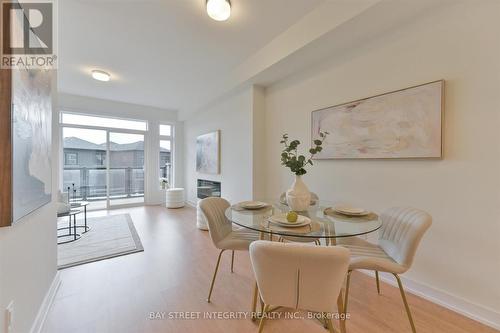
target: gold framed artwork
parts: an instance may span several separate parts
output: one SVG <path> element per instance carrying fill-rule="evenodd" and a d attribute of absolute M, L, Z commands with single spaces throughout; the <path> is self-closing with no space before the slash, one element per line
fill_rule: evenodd
<path fill-rule="evenodd" d="M 314 159 L 387 159 L 410 158 L 442 158 L 442 132 L 444 109 L 444 79 L 428 83 L 378 95 L 318 110 L 312 112 L 311 129 L 312 138 L 318 137 L 319 133 L 325 131 L 330 133 L 323 144 L 323 150 L 316 155 Z"/>

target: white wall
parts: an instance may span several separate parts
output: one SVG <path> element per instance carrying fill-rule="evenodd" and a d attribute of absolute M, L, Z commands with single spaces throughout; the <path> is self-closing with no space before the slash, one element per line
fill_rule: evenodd
<path fill-rule="evenodd" d="M 174 141 L 175 141 L 174 152 L 174 185 L 179 187 L 183 185 L 183 156 L 182 152 L 183 144 L 183 123 L 177 121 L 177 111 L 113 101 L 61 93 L 59 95 L 59 110 L 98 115 L 149 121 L 149 130 L 145 138 L 145 146 L 146 168 L 145 179 L 146 187 L 145 200 L 146 204 L 159 204 L 164 202 L 163 194 L 159 187 L 159 173 L 158 169 L 159 161 L 158 151 L 159 151 L 158 125 L 161 123 L 170 123 L 175 126 Z"/>
<path fill-rule="evenodd" d="M 222 196 L 232 202 L 247 200 L 253 196 L 252 160 L 252 110 L 253 88 L 247 88 L 237 92 L 218 103 L 209 107 L 201 113 L 194 115 L 184 122 L 184 132 L 185 184 L 188 201 L 193 204 L 197 203 L 196 182 L 197 178 L 220 181 L 221 183 Z M 221 173 L 217 175 L 197 174 L 196 169 L 196 136 L 217 130 L 221 130 Z"/>
<path fill-rule="evenodd" d="M 4 329 L 5 322 L 4 311 L 10 301 L 14 301 L 14 317 L 13 332 L 25 333 L 29 332 L 36 317 L 43 300 L 56 274 L 57 257 L 56 214 L 54 205 L 50 203 L 35 211 L 10 227 L 0 228 L 0 330 Z M 53 149 L 52 154 L 53 169 L 58 158 L 58 151 Z M 57 91 L 56 79 L 54 74 L 52 83 L 53 92 Z M 53 196 L 57 188 L 57 181 L 54 179 L 52 188 Z M 54 92 L 53 97 L 54 110 L 58 102 Z M 58 136 L 57 131 L 53 131 L 53 141 Z"/>
<path fill-rule="evenodd" d="M 253 199 L 262 200 L 266 199 L 266 174 L 267 166 L 266 145 L 267 143 L 266 138 L 265 107 L 265 90 L 263 87 L 253 86 L 252 90 L 253 96 L 251 101 L 252 115 L 252 148 L 253 154 L 252 159 Z"/>
<path fill-rule="evenodd" d="M 427 15 L 367 44 L 356 47 L 340 59 L 332 59 L 267 88 L 266 95 L 267 184 L 266 195 L 276 196 L 290 185 L 293 177 L 280 164 L 280 135 L 285 132 L 305 143 L 310 142 L 310 118 L 312 110 L 439 79 L 446 79 L 446 107 L 444 135 L 444 160 L 340 160 L 318 161 L 305 177 L 306 184 L 323 199 L 348 201 L 378 211 L 397 205 L 410 205 L 426 210 L 434 217 L 434 223 L 422 242 L 413 269 L 405 275 L 412 280 L 481 307 L 485 311 L 500 314 L 500 288 L 498 284 L 500 276 L 500 93 L 500 64 L 499 21 L 500 1 L 457 1 Z"/>

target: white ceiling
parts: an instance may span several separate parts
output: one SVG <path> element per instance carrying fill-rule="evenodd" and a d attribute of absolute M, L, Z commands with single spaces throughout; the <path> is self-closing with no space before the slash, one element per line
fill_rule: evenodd
<path fill-rule="evenodd" d="M 323 61 L 340 61 L 353 52 L 363 52 L 379 38 L 392 34 L 430 12 L 454 0 L 232 0 L 233 14 L 227 22 L 217 22 L 209 18 L 205 10 L 205 0 L 59 0 L 59 53 L 58 88 L 60 92 L 179 111 L 179 118 L 184 119 L 242 86 L 256 84 L 265 86 Z M 111 82 L 94 81 L 89 74 L 93 68 L 111 72 Z"/>
<path fill-rule="evenodd" d="M 324 0 L 232 0 L 232 16 L 227 22 L 216 22 L 207 16 L 205 10 L 205 0 L 60 0 L 59 5 L 59 55 L 58 88 L 60 92 L 170 109 L 182 110 L 192 107 L 200 96 L 206 96 L 222 78 L 317 6 Z M 92 69 L 102 69 L 112 74 L 112 82 L 98 82 L 89 77 Z"/>

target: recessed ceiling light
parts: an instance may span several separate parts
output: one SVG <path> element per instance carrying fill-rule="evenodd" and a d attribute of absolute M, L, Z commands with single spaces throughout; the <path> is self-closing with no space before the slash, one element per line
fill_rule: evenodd
<path fill-rule="evenodd" d="M 95 80 L 104 81 L 106 82 L 110 80 L 111 76 L 109 73 L 99 70 L 92 70 L 92 76 Z"/>
<path fill-rule="evenodd" d="M 231 4 L 230 0 L 207 0 L 206 3 L 206 7 L 208 15 L 213 19 L 217 21 L 224 21 L 228 19 L 230 17 L 231 13 Z"/>

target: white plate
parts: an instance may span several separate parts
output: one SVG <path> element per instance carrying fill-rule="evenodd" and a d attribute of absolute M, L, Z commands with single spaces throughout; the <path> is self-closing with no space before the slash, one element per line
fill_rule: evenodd
<path fill-rule="evenodd" d="M 257 201 L 245 201 L 240 203 L 240 206 L 246 209 L 259 209 L 265 207 L 267 204 L 263 202 Z"/>
<path fill-rule="evenodd" d="M 371 213 L 370 211 L 366 211 L 362 213 L 357 214 L 335 211 L 338 214 L 346 216 L 355 217 L 364 217 L 370 215 Z"/>
<path fill-rule="evenodd" d="M 361 216 L 369 214 L 370 212 L 362 208 L 352 207 L 344 205 L 339 205 L 334 207 L 334 210 L 339 213 L 347 215 L 352 215 Z"/>
<path fill-rule="evenodd" d="M 278 215 L 274 215 L 269 218 L 269 221 L 272 223 L 287 227 L 300 227 L 308 225 L 311 223 L 311 220 L 307 217 L 300 215 L 299 214 L 296 222 L 289 222 L 286 217 L 286 214 L 280 214 Z"/>
<path fill-rule="evenodd" d="M 337 213 L 345 216 L 362 217 L 369 215 L 371 212 L 369 211 L 365 211 L 361 213 L 350 213 L 341 211 L 333 210 Z"/>
<path fill-rule="evenodd" d="M 334 212 L 345 215 L 350 216 L 365 216 L 371 213 L 371 212 L 360 208 L 356 208 L 351 210 L 347 209 L 339 209 L 335 207 L 334 209 L 333 207 Z"/>

